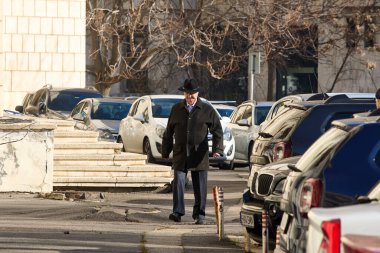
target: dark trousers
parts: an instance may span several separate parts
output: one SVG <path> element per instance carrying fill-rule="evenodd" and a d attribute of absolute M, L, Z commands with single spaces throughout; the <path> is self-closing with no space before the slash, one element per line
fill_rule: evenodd
<path fill-rule="evenodd" d="M 204 219 L 205 215 L 206 204 L 207 198 L 207 178 L 208 174 L 206 169 L 201 171 L 191 171 L 192 182 L 193 186 L 194 198 L 195 199 L 193 209 L 193 213 L 192 215 L 193 219 Z M 185 205 L 184 198 L 186 178 L 187 172 L 179 171 L 174 169 L 173 194 L 173 211 L 181 215 L 181 216 L 185 215 Z"/>

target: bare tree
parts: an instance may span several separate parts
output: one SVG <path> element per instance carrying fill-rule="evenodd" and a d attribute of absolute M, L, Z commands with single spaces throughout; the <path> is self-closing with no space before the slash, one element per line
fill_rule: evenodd
<path fill-rule="evenodd" d="M 323 59 L 330 60 L 332 51 L 339 51 L 344 57 L 334 79 L 330 85 L 329 92 L 334 89 L 345 68 L 351 55 L 356 52 L 360 42 L 374 35 L 379 30 L 374 22 L 368 25 L 368 20 L 379 18 L 378 5 L 375 0 L 358 1 L 354 0 L 322 0 L 314 1 L 292 0 L 144 0 L 87 0 L 87 26 L 91 39 L 91 49 L 90 56 L 92 63 L 88 71 L 95 76 L 97 89 L 106 94 L 112 84 L 124 79 L 138 79 L 146 77 L 147 71 L 164 62 L 196 75 L 205 70 L 212 78 L 220 79 L 238 71 L 247 60 L 249 50 L 258 50 L 262 52 L 263 60 L 277 67 L 285 64 L 290 57 L 296 55 L 301 58 L 317 62 Z M 351 17 L 354 23 L 353 29 L 347 31 L 347 23 Z M 352 41 L 351 45 L 347 47 L 347 41 Z"/>

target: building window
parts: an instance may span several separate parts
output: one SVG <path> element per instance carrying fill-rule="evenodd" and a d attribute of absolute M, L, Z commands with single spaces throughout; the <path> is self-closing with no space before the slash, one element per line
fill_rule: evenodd
<path fill-rule="evenodd" d="M 349 48 L 356 48 L 357 46 L 359 35 L 357 28 L 356 30 L 356 25 L 354 19 L 351 17 L 347 18 L 346 19 L 347 23 L 346 42 L 346 47 Z"/>
<path fill-rule="evenodd" d="M 346 40 L 346 44 L 347 48 L 354 48 L 358 47 L 359 42 L 363 40 L 363 44 L 364 48 L 374 47 L 375 43 L 375 26 L 373 21 L 373 17 L 367 16 L 362 18 L 362 20 L 358 20 L 351 17 L 346 18 L 347 24 Z"/>

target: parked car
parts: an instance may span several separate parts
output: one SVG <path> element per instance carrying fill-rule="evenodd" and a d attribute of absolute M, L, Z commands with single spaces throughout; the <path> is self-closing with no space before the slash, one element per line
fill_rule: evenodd
<path fill-rule="evenodd" d="M 284 211 L 280 228 L 280 244 L 276 252 L 304 252 L 306 247 L 306 236 L 309 223 L 308 212 L 314 207 L 334 207 L 357 204 L 361 201 L 358 196 L 367 194 L 380 179 L 380 129 L 379 116 L 375 117 L 357 118 L 334 121 L 331 128 L 324 134 L 308 149 L 294 166 L 289 166 L 290 172 L 286 180 L 280 206 L 281 210 Z"/>
<path fill-rule="evenodd" d="M 15 107 L 15 111 L 17 111 L 21 113 L 25 114 L 25 110 L 29 103 L 32 99 L 34 94 L 32 93 L 27 93 L 24 97 L 22 103 L 22 105 L 18 105 Z"/>
<path fill-rule="evenodd" d="M 231 121 L 229 119 L 231 115 L 236 108 L 237 107 L 229 105 L 221 104 L 213 104 L 213 107 L 219 112 L 220 116 L 227 118 L 228 118 L 227 122 Z"/>
<path fill-rule="evenodd" d="M 374 235 L 372 236 L 366 235 L 350 234 L 346 234 L 342 239 L 344 250 L 345 253 L 376 253 L 380 252 L 380 235 Z"/>
<path fill-rule="evenodd" d="M 256 174 L 252 184 L 260 198 L 254 197 L 249 188 L 245 189 L 243 193 L 243 202 L 240 214 L 240 224 L 245 227 L 247 232 L 251 238 L 258 242 L 262 242 L 262 222 L 261 217 L 263 210 L 267 210 L 270 220 L 268 227 L 269 236 L 271 245 L 274 245 L 276 236 L 277 228 L 281 221 L 282 215 L 279 204 L 282 197 L 282 189 L 286 178 L 289 173 L 288 165 L 294 165 L 299 160 L 301 156 L 295 156 L 286 158 L 279 161 L 270 163 L 262 167 Z"/>
<path fill-rule="evenodd" d="M 88 98 L 79 102 L 74 108 L 71 113 L 71 119 L 76 120 L 75 128 L 83 130 L 91 130 L 99 132 L 99 141 L 107 141 L 116 142 L 119 130 L 120 121 L 127 116 L 132 104 L 132 102 L 125 100 L 116 99 L 108 98 Z"/>
<path fill-rule="evenodd" d="M 363 236 L 380 236 L 380 182 L 365 196 L 358 197 L 360 204 L 341 207 L 329 208 L 312 208 L 308 214 L 309 223 L 307 235 L 307 253 L 330 252 L 344 252 L 342 241 L 342 237 L 348 234 L 355 234 Z"/>
<path fill-rule="evenodd" d="M 334 103 L 333 97 L 329 100 L 323 101 L 306 101 L 287 104 L 281 113 L 273 119 L 259 132 L 259 136 L 255 141 L 251 157 L 252 169 L 248 181 L 249 194 L 253 200 L 250 205 L 254 207 L 247 208 L 247 205 L 243 205 L 241 210 L 246 216 L 250 215 L 260 227 L 261 223 L 261 213 L 264 207 L 268 211 L 270 223 L 269 229 L 271 241 L 275 239 L 276 227 L 280 224 L 282 214 L 279 210 L 281 196 L 281 192 L 275 192 L 275 188 L 271 186 L 280 182 L 283 184 L 289 172 L 288 166 L 280 172 L 274 169 L 266 170 L 265 173 L 260 173 L 263 166 L 283 159 L 289 157 L 302 155 L 325 131 L 329 129 L 333 120 L 344 118 L 350 118 L 355 113 L 370 110 L 375 107 L 375 103 L 371 100 L 372 103 L 364 103 L 346 98 L 345 103 Z M 260 237 L 260 229 L 250 231 L 252 236 Z M 342 102 L 340 98 L 338 102 Z M 267 201 L 265 205 L 263 201 Z"/>
<path fill-rule="evenodd" d="M 73 109 L 77 104 L 80 100 L 87 98 L 99 98 L 104 97 L 97 91 L 92 89 L 82 88 L 54 88 L 49 85 L 47 85 L 42 88 L 38 90 L 34 93 L 33 97 L 25 109 L 26 114 L 30 114 L 39 117 L 58 118 L 62 119 L 66 119 L 70 114 Z"/>
<path fill-rule="evenodd" d="M 272 106 L 265 119 L 261 125 L 262 128 L 283 109 L 285 104 L 293 102 L 309 101 L 322 100 L 326 100 L 332 97 L 339 95 L 343 95 L 347 97 L 347 98 L 356 99 L 374 99 L 376 94 L 372 93 L 307 93 L 305 94 L 295 94 L 286 96 L 276 101 Z"/>
<path fill-rule="evenodd" d="M 241 104 L 236 108 L 231 117 L 231 121 L 228 125 L 232 132 L 233 137 L 234 136 L 236 145 L 235 149 L 234 164 L 246 165 L 250 165 L 249 159 L 252 152 L 252 148 L 255 141 L 258 135 L 259 130 L 259 126 L 265 118 L 273 103 L 274 102 L 266 102 L 246 101 Z"/>
<path fill-rule="evenodd" d="M 133 152 L 147 154 L 149 162 L 160 161 L 162 159 L 161 153 L 162 137 L 166 127 L 172 106 L 177 103 L 183 101 L 183 95 L 150 95 L 148 96 L 142 96 L 134 102 L 131 109 L 126 118 L 121 121 L 118 136 L 118 142 L 123 143 L 124 149 L 129 152 Z M 220 119 L 224 134 L 224 155 L 220 158 L 210 158 L 210 164 L 217 165 L 221 168 L 230 167 L 230 165 L 233 160 L 235 149 L 235 141 L 230 130 L 222 119 L 222 116 Z M 212 147 L 211 135 L 209 137 L 210 152 Z M 204 102 L 209 103 L 206 99 L 201 98 Z"/>

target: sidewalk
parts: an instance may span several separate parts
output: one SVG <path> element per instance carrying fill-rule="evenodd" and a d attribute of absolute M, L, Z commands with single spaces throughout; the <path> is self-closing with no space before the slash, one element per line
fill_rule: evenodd
<path fill-rule="evenodd" d="M 211 252 L 244 252 L 244 229 L 239 222 L 239 215 L 241 203 L 241 190 L 243 179 L 229 175 L 228 182 L 225 186 L 225 227 L 225 240 L 219 241 L 216 228 L 213 198 L 210 191 L 208 196 L 206 225 L 195 225 L 191 217 L 193 198 L 192 190 L 185 191 L 186 213 L 180 223 L 171 222 L 168 217 L 171 212 L 172 198 L 172 193 L 157 193 L 152 191 L 123 193 L 106 193 L 86 192 L 86 198 L 81 199 L 81 192 L 73 192 L 67 195 L 75 198 L 63 200 L 53 200 L 45 198 L 37 198 L 34 194 L 12 193 L 0 193 L 0 252 L 89 252 L 122 252 L 155 253 L 164 252 L 175 253 L 192 252 L 196 253 Z M 221 172 L 210 180 L 210 190 L 214 184 L 223 184 L 221 180 L 225 180 L 225 176 L 219 176 Z"/>

